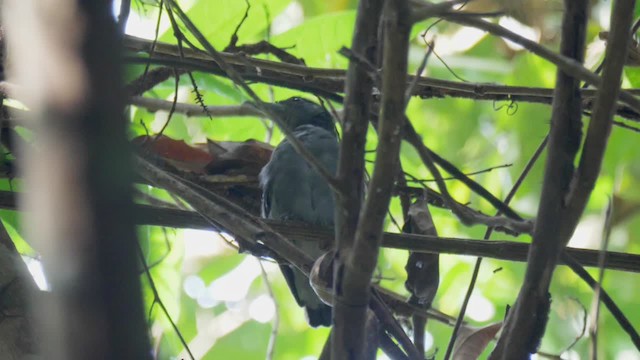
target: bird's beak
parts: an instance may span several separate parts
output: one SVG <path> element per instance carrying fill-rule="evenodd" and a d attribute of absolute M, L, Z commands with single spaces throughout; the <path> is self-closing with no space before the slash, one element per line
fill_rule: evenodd
<path fill-rule="evenodd" d="M 274 114 L 278 116 L 283 117 L 285 114 L 284 107 L 280 104 L 276 103 L 272 103 L 264 102 L 262 104 L 265 109 Z M 246 101 L 248 102 L 243 103 L 244 106 L 248 106 L 251 107 L 256 110 L 263 113 L 266 117 L 271 117 L 271 113 L 266 113 L 263 109 L 256 105 L 255 103 Z"/>

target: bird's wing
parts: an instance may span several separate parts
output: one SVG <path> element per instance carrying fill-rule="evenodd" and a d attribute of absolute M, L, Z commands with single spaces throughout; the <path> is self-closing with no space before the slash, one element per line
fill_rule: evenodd
<path fill-rule="evenodd" d="M 318 225 L 333 227 L 334 203 L 332 193 L 326 182 L 306 162 L 293 148 L 291 144 L 285 140 L 274 150 L 270 161 L 260 173 L 260 185 L 263 190 L 262 199 L 262 216 L 266 218 L 286 220 L 296 220 Z M 310 325 L 315 326 L 331 324 L 331 309 L 318 298 L 305 275 L 288 265 L 282 265 L 281 269 L 298 305 L 305 307 Z M 336 138 L 327 130 L 313 126 L 300 126 L 293 133 L 303 144 L 330 172 L 334 173 L 337 166 L 338 147 Z M 315 259 L 324 252 L 322 244 L 291 239 L 302 251 Z"/>

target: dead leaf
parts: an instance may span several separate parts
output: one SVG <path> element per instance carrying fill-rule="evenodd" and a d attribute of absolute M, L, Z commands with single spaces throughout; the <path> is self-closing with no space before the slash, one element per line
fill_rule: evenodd
<path fill-rule="evenodd" d="M 248 141 L 235 143 L 227 142 L 217 142 L 209 141 L 208 147 L 211 153 L 217 155 L 214 160 L 206 166 L 206 173 L 211 174 L 240 175 L 257 176 L 262 168 L 270 159 L 273 148 L 271 145 L 254 140 L 246 140 Z"/>
<path fill-rule="evenodd" d="M 214 157 L 205 151 L 193 146 L 188 145 L 184 141 L 172 139 L 163 135 L 157 138 L 154 136 L 140 136 L 131 140 L 132 144 L 141 146 L 146 150 L 159 157 L 163 158 L 178 169 L 195 172 L 202 172 L 205 166 L 213 161 Z"/>
<path fill-rule="evenodd" d="M 405 269 L 407 273 L 407 279 L 405 283 L 405 288 L 412 294 L 410 302 L 425 309 L 429 308 L 436 294 L 439 284 L 439 254 L 433 254 L 410 251 Z M 408 212 L 408 218 L 402 232 L 416 234 L 437 236 L 437 231 L 434 224 L 425 198 L 421 198 L 412 204 Z"/>
<path fill-rule="evenodd" d="M 455 360 L 475 360 L 481 355 L 500 330 L 503 323 L 499 322 L 480 328 L 473 328 L 465 327 L 461 328 L 453 350 L 452 359 Z"/>

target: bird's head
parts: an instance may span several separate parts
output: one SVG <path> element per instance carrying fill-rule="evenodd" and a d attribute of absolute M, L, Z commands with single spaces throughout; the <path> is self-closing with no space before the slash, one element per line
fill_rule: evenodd
<path fill-rule="evenodd" d="M 294 130 L 298 127 L 304 125 L 311 125 L 320 127 L 334 133 L 335 129 L 332 117 L 323 107 L 316 103 L 300 97 L 294 97 L 275 103 L 265 103 L 266 106 L 278 115 L 291 130 Z"/>

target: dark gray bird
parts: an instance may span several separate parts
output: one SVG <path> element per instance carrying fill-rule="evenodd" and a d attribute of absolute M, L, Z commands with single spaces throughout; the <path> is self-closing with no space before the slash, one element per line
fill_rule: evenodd
<path fill-rule="evenodd" d="M 260 184 L 263 191 L 262 202 L 262 217 L 272 219 L 299 221 L 329 228 L 334 227 L 334 199 L 332 190 L 324 180 L 295 150 L 288 140 L 283 140 L 274 151 L 269 162 L 260 173 Z M 276 112 L 297 138 L 319 161 L 330 172 L 335 174 L 338 160 L 338 141 L 331 115 L 320 105 L 298 97 L 294 97 L 284 101 L 266 105 Z M 331 308 L 321 301 L 310 286 L 308 278 L 298 270 L 284 264 L 281 269 L 298 304 L 306 310 L 308 321 L 311 326 L 331 326 Z M 326 244 L 292 239 L 292 241 L 308 255 L 315 259 L 327 251 Z"/>

